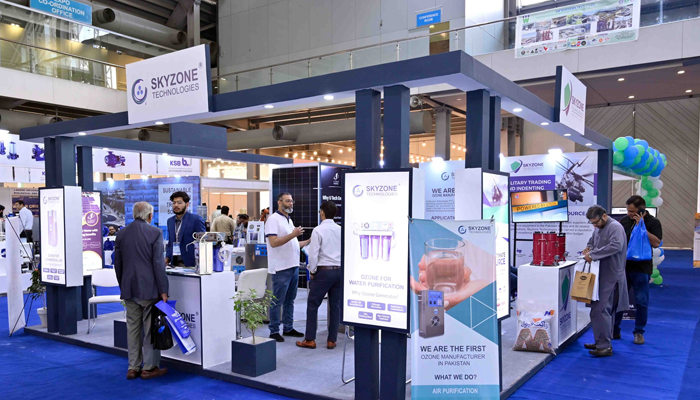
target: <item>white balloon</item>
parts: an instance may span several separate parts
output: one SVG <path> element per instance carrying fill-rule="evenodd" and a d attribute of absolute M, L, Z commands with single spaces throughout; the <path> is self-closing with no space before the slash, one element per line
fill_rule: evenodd
<path fill-rule="evenodd" d="M 648 175 L 647 180 L 652 181 L 657 181 L 661 178 L 659 176 L 655 177 L 649 176 Z"/>
<path fill-rule="evenodd" d="M 652 205 L 656 207 L 661 207 L 663 204 L 663 199 L 659 196 L 652 199 Z"/>
<path fill-rule="evenodd" d="M 652 263 L 654 267 L 655 267 L 659 265 L 661 261 L 659 257 L 655 255 L 652 258 Z"/>
<path fill-rule="evenodd" d="M 640 194 L 642 197 L 647 196 L 648 192 L 647 190 L 643 189 L 641 189 L 640 192 Z"/>
<path fill-rule="evenodd" d="M 640 185 L 640 181 L 636 181 L 635 184 L 635 189 L 640 189 L 641 183 Z"/>
<path fill-rule="evenodd" d="M 661 249 L 659 248 L 652 248 L 652 253 L 653 257 L 660 257 L 661 253 Z"/>
<path fill-rule="evenodd" d="M 660 180 L 653 182 L 653 187 L 660 190 L 661 189 L 663 188 L 663 182 Z"/>
<path fill-rule="evenodd" d="M 665 255 L 661 255 L 659 258 L 659 264 L 663 262 L 665 259 Z"/>

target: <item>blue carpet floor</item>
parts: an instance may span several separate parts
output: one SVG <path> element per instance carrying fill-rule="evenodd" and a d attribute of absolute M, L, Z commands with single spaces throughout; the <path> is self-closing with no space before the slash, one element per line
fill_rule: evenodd
<path fill-rule="evenodd" d="M 0 399 L 124 399 L 128 398 L 149 399 L 185 399 L 189 400 L 208 399 L 237 399 L 256 400 L 287 399 L 287 397 L 272 394 L 243 386 L 173 370 L 164 377 L 147 381 L 140 380 L 126 381 L 127 362 L 126 358 L 24 334 L 23 329 L 9 337 L 7 309 L 7 298 L 3 296 L 0 300 L 0 383 Z M 124 310 L 118 303 L 97 306 L 100 314 Z M 28 325 L 36 325 L 40 323 L 36 310 L 39 306 L 35 301 Z M 98 295 L 111 293 L 98 290 Z"/>
<path fill-rule="evenodd" d="M 614 356 L 606 358 L 592 358 L 582 344 L 594 342 L 591 329 L 586 334 L 562 353 L 512 395 L 510 399 L 668 399 L 700 399 L 700 283 L 700 269 L 692 269 L 692 251 L 665 251 L 666 258 L 659 268 L 664 279 L 663 286 L 651 285 L 649 319 L 645 334 L 646 344 L 640 345 L 632 344 L 634 321 L 622 321 L 622 339 L 613 341 Z"/>

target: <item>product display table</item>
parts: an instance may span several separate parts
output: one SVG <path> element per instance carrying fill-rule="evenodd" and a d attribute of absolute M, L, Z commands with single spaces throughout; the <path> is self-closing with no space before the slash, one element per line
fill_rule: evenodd
<path fill-rule="evenodd" d="M 577 261 L 568 261 L 556 266 L 537 266 L 529 264 L 521 265 L 518 269 L 518 310 L 537 312 L 551 312 L 554 316 L 551 326 L 552 332 L 552 343 L 556 348 L 577 332 L 577 305 L 570 297 L 570 291 L 575 274 L 574 266 Z"/>

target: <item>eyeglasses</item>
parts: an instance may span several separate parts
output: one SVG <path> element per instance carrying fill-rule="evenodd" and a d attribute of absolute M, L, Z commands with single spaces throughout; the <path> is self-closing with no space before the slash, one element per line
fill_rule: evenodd
<path fill-rule="evenodd" d="M 589 224 L 594 225 L 598 224 L 601 220 L 600 218 L 594 221 L 589 221 Z"/>
<path fill-rule="evenodd" d="M 293 204 L 294 202 L 293 200 L 289 199 L 287 200 L 280 200 L 285 203 L 289 203 Z"/>

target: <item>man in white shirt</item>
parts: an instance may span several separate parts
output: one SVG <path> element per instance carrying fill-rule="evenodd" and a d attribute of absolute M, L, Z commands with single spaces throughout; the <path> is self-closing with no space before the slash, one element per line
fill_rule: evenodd
<path fill-rule="evenodd" d="M 29 243 L 33 242 L 32 227 L 33 229 L 33 214 L 27 207 L 22 199 L 15 201 L 14 208 L 18 210 L 18 214 L 23 227 L 23 231 L 20 235 L 20 237 L 26 238 L 27 242 Z"/>
<path fill-rule="evenodd" d="M 300 248 L 306 246 L 310 241 L 299 241 L 298 237 L 304 233 L 304 229 L 300 227 L 295 228 L 289 216 L 293 211 L 294 202 L 290 193 L 281 193 L 277 198 L 278 210 L 267 219 L 265 226 L 265 232 L 268 250 L 268 272 L 272 274 L 273 292 L 275 298 L 270 309 L 270 322 L 269 326 L 270 336 L 278 342 L 284 342 L 284 338 L 280 334 L 280 309 L 283 305 L 284 312 L 283 321 L 284 329 L 283 336 L 301 337 L 305 335 L 293 329 L 293 320 L 294 302 L 296 298 L 299 274 Z"/>
<path fill-rule="evenodd" d="M 315 340 L 317 327 L 318 309 L 327 293 L 330 305 L 330 315 L 328 321 L 328 328 L 327 349 L 332 349 L 336 347 L 340 317 L 341 295 L 342 291 L 341 254 L 341 227 L 334 222 L 334 218 L 337 212 L 337 207 L 334 203 L 327 201 L 321 204 L 320 210 L 321 224 L 313 230 L 310 243 L 306 250 L 308 257 L 308 268 L 312 278 L 307 304 L 307 316 L 305 340 L 296 342 L 297 346 L 305 348 L 316 349 Z"/>

